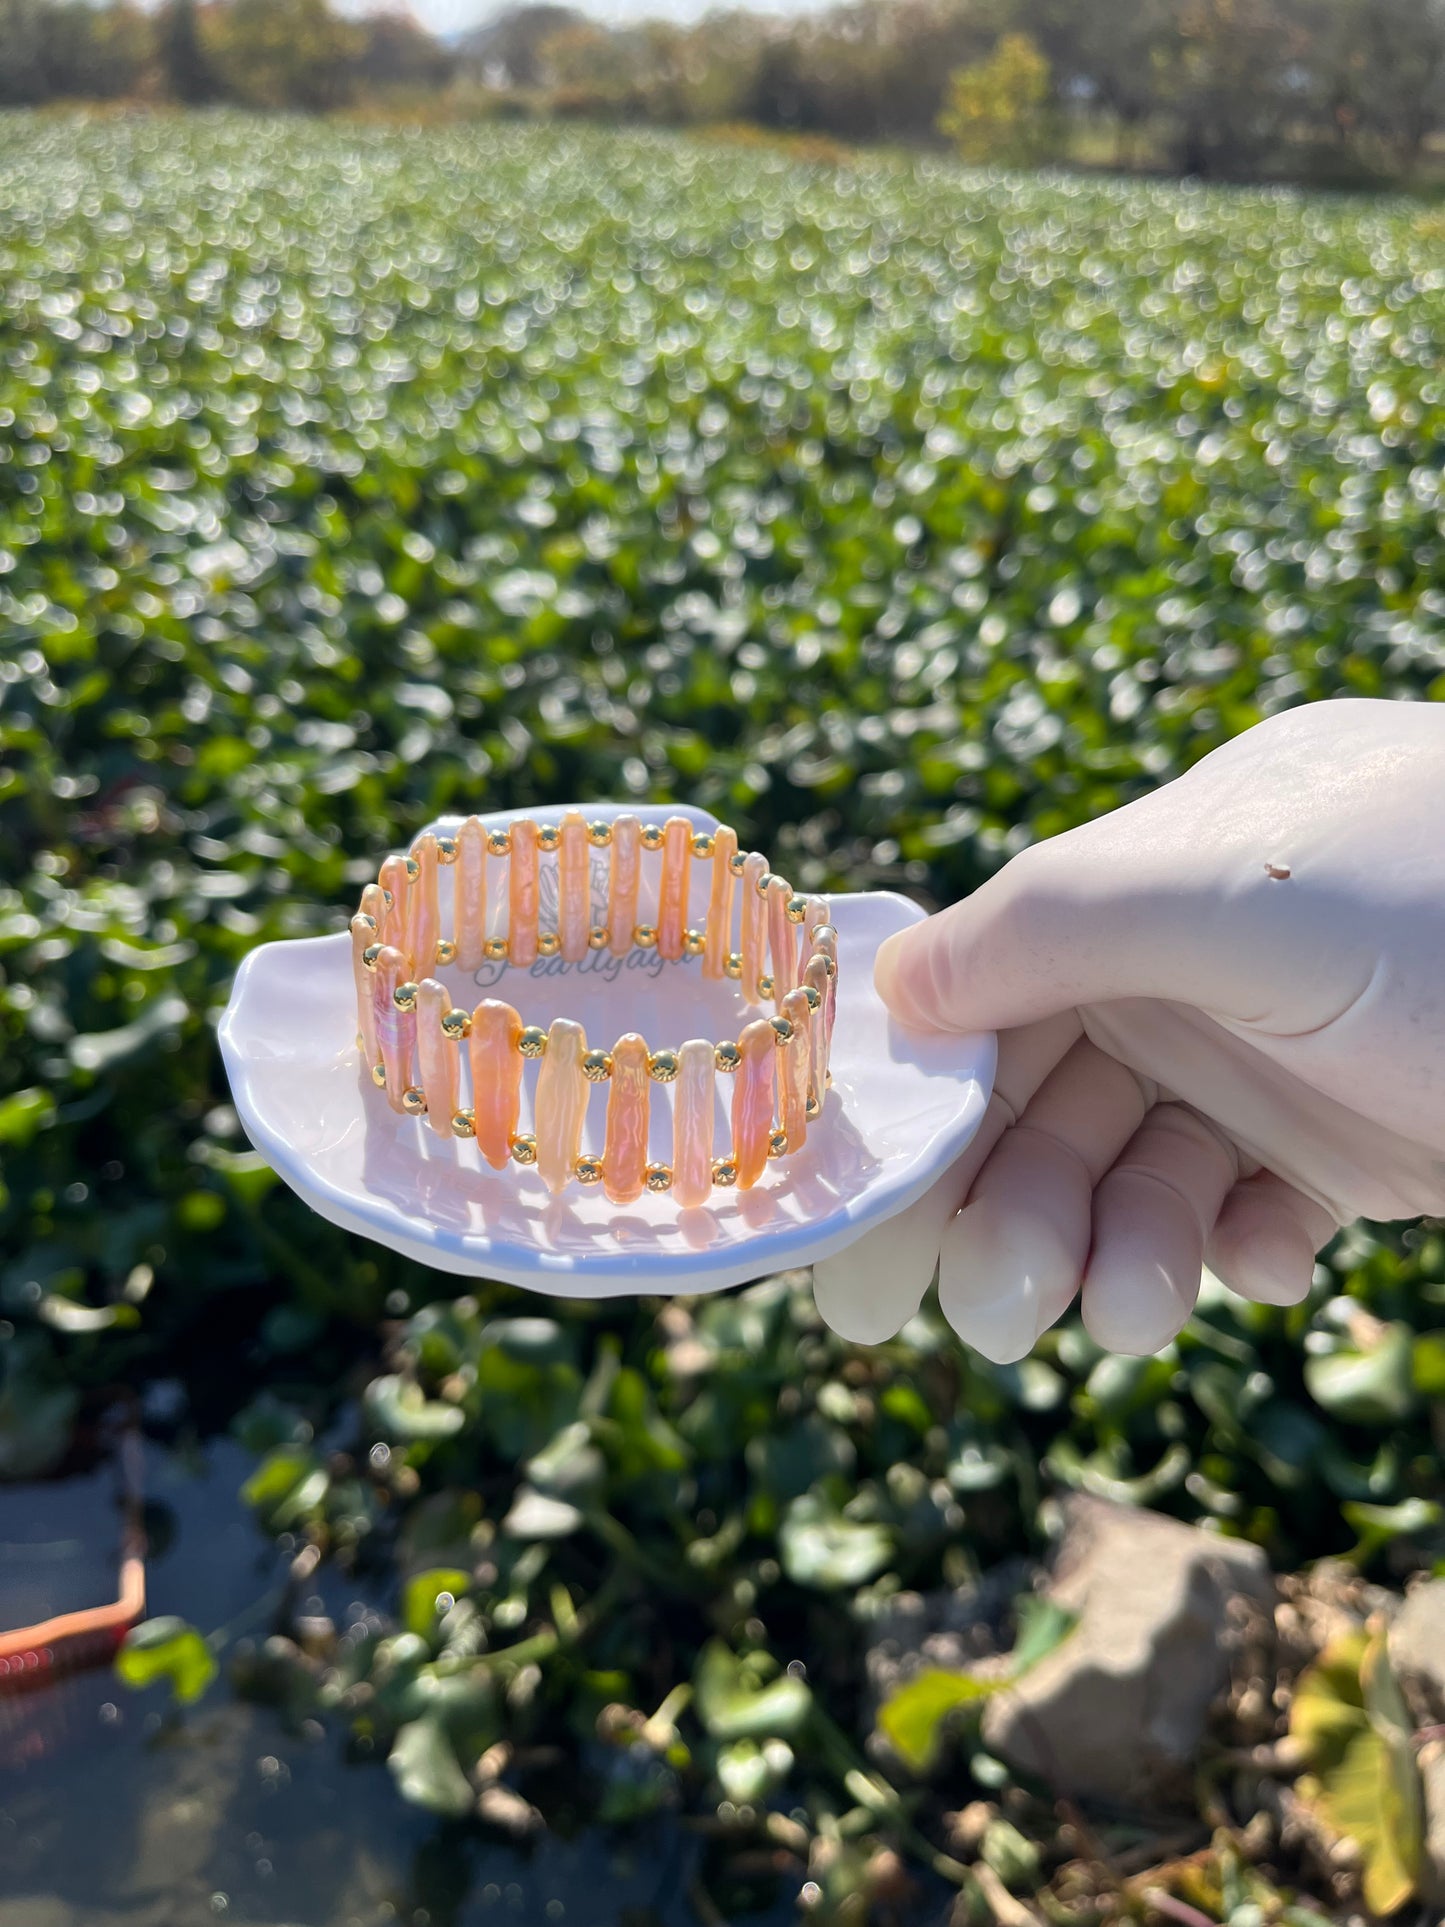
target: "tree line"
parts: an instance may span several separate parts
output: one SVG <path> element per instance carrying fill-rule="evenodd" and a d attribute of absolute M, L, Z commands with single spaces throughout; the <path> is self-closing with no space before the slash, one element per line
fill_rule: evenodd
<path fill-rule="evenodd" d="M 440 43 L 403 12 L 342 16 L 324 0 L 172 0 L 152 11 L 125 0 L 0 0 L 0 106 L 104 97 L 326 112 L 368 105 L 425 119 L 477 114 L 561 116 L 662 126 L 736 124 L 841 142 L 951 142 L 968 160 L 1089 164 L 1220 178 L 1281 178 L 1338 182 L 1409 178 L 1445 159 L 1445 0 L 921 0 L 853 0 L 793 22 L 733 10 L 686 27 L 658 20 L 611 28 L 556 2 L 510 8 L 454 43 Z"/>

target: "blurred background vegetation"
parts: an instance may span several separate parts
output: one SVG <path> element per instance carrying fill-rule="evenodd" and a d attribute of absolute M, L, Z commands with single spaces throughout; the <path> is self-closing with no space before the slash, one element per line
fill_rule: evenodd
<path fill-rule="evenodd" d="M 420 121 L 550 117 L 667 127 L 743 125 L 836 143 L 954 144 L 967 161 L 1091 166 L 1226 179 L 1280 179 L 1339 185 L 1439 181 L 1445 128 L 1445 9 L 1438 0 L 989 0 L 850 0 L 802 18 L 719 10 L 690 25 L 663 18 L 610 23 L 555 0 L 505 10 L 468 31 L 436 38 L 404 10 L 332 8 L 326 0 L 166 0 L 157 8 L 120 0 L 0 0 L 0 107 L 79 99 L 360 113 Z"/>

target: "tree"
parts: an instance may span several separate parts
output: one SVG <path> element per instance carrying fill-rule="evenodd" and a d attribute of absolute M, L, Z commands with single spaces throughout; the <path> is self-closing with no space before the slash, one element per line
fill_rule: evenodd
<path fill-rule="evenodd" d="M 159 21 L 159 47 L 168 93 L 173 100 L 186 105 L 199 105 L 215 99 L 217 91 L 216 78 L 202 43 L 196 0 L 170 0 Z"/>
<path fill-rule="evenodd" d="M 253 107 L 325 111 L 345 103 L 353 90 L 353 63 L 365 45 L 362 29 L 330 12 L 325 0 L 234 0 L 232 5 L 217 9 L 215 50 L 222 78 L 231 97 Z"/>
<path fill-rule="evenodd" d="M 956 69 L 950 77 L 946 104 L 938 119 L 938 130 L 953 142 L 965 161 L 1021 165 L 1036 159 L 1044 150 L 1048 132 L 1046 111 L 1050 92 L 1051 66 L 1029 34 L 1003 34 L 988 59 Z"/>

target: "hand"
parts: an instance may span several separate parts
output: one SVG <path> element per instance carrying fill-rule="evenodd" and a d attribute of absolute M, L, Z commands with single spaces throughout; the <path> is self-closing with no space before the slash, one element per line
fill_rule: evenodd
<path fill-rule="evenodd" d="M 815 1290 L 824 1318 L 845 1336 L 872 1343 L 892 1335 L 917 1309 L 937 1262 L 941 1307 L 960 1335 L 996 1363 L 1020 1359 L 1081 1292 L 1083 1323 L 1102 1346 L 1139 1355 L 1162 1348 L 1190 1316 L 1204 1263 L 1235 1291 L 1264 1303 L 1297 1303 L 1311 1285 L 1314 1254 L 1345 1221 L 1445 1213 L 1445 705 L 1340 699 L 1283 712 L 1209 755 L 1183 777 L 1113 814 L 1027 849 L 969 898 L 890 940 L 877 957 L 877 987 L 897 1019 L 911 1027 L 1000 1032 L 996 1092 L 970 1149 L 919 1204 L 815 1269 Z"/>

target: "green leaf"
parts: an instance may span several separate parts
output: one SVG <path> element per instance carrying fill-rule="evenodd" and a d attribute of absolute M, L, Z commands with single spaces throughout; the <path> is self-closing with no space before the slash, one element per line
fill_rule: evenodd
<path fill-rule="evenodd" d="M 395 1375 L 383 1375 L 370 1383 L 364 1396 L 365 1415 L 369 1423 L 388 1441 L 403 1444 L 438 1441 L 453 1437 L 462 1430 L 466 1418 L 460 1407 L 446 1402 L 429 1400 L 414 1382 Z"/>
<path fill-rule="evenodd" d="M 128 1633 L 114 1661 L 114 1670 L 125 1685 L 138 1690 L 161 1680 L 169 1681 L 173 1699 L 180 1704 L 189 1704 L 200 1698 L 217 1674 L 217 1663 L 206 1641 L 195 1627 L 175 1616 L 161 1616 L 143 1622 Z"/>
<path fill-rule="evenodd" d="M 1006 1685 L 1005 1678 L 983 1680 L 957 1669 L 928 1668 L 891 1692 L 879 1708 L 877 1725 L 901 1758 L 917 1774 L 928 1772 L 935 1763 L 945 1723 L 960 1707 L 976 1706 Z"/>
<path fill-rule="evenodd" d="M 1303 1370 L 1305 1382 L 1315 1402 L 1334 1417 L 1362 1425 L 1390 1425 L 1407 1419 L 1414 1407 L 1413 1336 L 1408 1326 L 1397 1323 L 1386 1326 L 1377 1343 L 1366 1351 L 1350 1349 L 1306 1359 Z"/>
<path fill-rule="evenodd" d="M 459 1818 L 474 1810 L 476 1795 L 459 1765 L 451 1739 L 439 1718 L 432 1713 L 402 1724 L 397 1733 L 386 1762 L 403 1800 L 444 1817 Z"/>
<path fill-rule="evenodd" d="M 810 1491 L 792 1502 L 785 1512 L 778 1535 L 783 1567 L 795 1584 L 826 1590 L 852 1589 L 867 1582 L 886 1567 L 893 1553 L 893 1539 L 883 1525 L 854 1521 L 835 1509 L 820 1494 Z"/>
<path fill-rule="evenodd" d="M 1009 1665 L 1009 1677 L 1016 1680 L 1059 1646 L 1078 1624 L 1078 1615 L 1043 1595 L 1023 1594 L 1015 1603 L 1017 1634 Z"/>
<path fill-rule="evenodd" d="M 441 1601 L 445 1601 L 447 1607 L 466 1592 L 472 1583 L 470 1573 L 459 1568 L 441 1567 L 420 1572 L 409 1578 L 403 1590 L 401 1619 L 407 1631 L 422 1637 L 430 1637 L 435 1630 Z"/>
<path fill-rule="evenodd" d="M 807 1720 L 812 1708 L 812 1694 L 805 1680 L 788 1674 L 769 1679 L 760 1676 L 767 1662 L 758 1656 L 740 1660 L 720 1640 L 713 1640 L 703 1649 L 695 1675 L 695 1704 L 699 1719 L 710 1736 L 717 1741 L 795 1737 Z"/>
<path fill-rule="evenodd" d="M 330 1482 L 328 1473 L 311 1452 L 301 1447 L 283 1446 L 269 1453 L 241 1487 L 241 1499 L 258 1513 L 269 1531 L 285 1532 L 317 1510 L 324 1502 Z"/>

